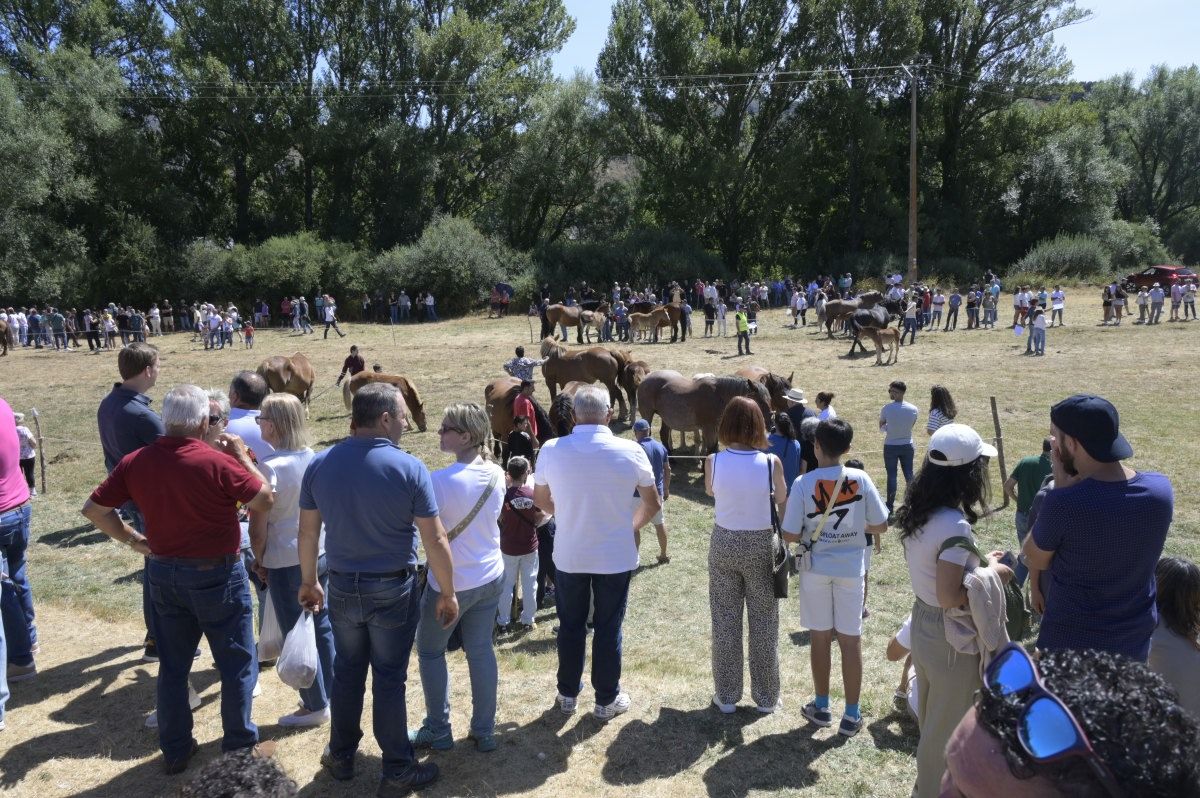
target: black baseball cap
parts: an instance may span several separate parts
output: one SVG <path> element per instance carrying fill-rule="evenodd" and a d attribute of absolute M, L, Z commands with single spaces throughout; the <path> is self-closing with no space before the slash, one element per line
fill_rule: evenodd
<path fill-rule="evenodd" d="M 1052 407 L 1051 416 L 1052 424 L 1064 433 L 1076 439 L 1090 456 L 1100 462 L 1114 462 L 1131 457 L 1133 453 L 1132 447 L 1119 431 L 1119 415 L 1114 405 L 1106 399 L 1095 395 L 1079 394 L 1066 398 Z"/>

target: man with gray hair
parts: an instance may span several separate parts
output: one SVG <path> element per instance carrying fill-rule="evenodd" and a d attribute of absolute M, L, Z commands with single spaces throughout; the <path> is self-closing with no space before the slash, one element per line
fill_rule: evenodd
<path fill-rule="evenodd" d="M 164 436 L 121 459 L 86 502 L 81 512 L 102 532 L 148 558 L 147 574 L 152 600 L 152 627 L 160 661 L 157 691 L 157 715 L 160 746 L 168 775 L 182 772 L 198 749 L 193 733 L 187 681 L 200 635 L 206 636 L 221 677 L 223 751 L 232 751 L 256 745 L 259 731 L 250 719 L 253 688 L 257 679 L 252 605 L 246 572 L 239 554 L 238 503 L 244 503 L 251 511 L 268 512 L 273 502 L 273 493 L 254 468 L 245 445 L 238 436 L 223 432 L 211 446 L 204 441 L 210 424 L 209 399 L 203 388 L 184 384 L 169 391 L 163 401 Z M 121 519 L 115 509 L 133 500 L 145 516 L 145 534 L 139 533 Z"/>
<path fill-rule="evenodd" d="M 606 389 L 589 385 L 576 392 L 573 414 L 576 424 L 570 435 L 549 441 L 542 447 L 535 475 L 535 504 L 545 513 L 556 516 L 557 528 L 553 558 L 556 569 L 556 594 L 560 628 L 558 636 L 557 704 L 564 714 L 575 712 L 586 655 L 586 629 L 590 607 L 594 606 L 592 683 L 595 690 L 594 717 L 605 721 L 630 709 L 630 697 L 620 689 L 622 627 L 631 576 L 639 561 L 633 532 L 651 521 L 662 508 L 654 473 L 644 450 L 637 443 L 616 437 L 607 426 L 613 414 Z M 628 498 L 636 491 L 642 501 L 635 507 Z"/>
<path fill-rule="evenodd" d="M 353 397 L 351 436 L 314 456 L 305 471 L 300 494 L 299 550 L 302 579 L 298 599 L 309 610 L 318 609 L 327 601 L 318 578 L 319 545 L 324 524 L 330 615 L 334 636 L 335 658 L 331 695 L 331 735 L 321 762 L 335 780 L 348 781 L 354 777 L 356 751 L 362 736 L 360 725 L 368 666 L 372 669 L 374 734 L 382 754 L 382 777 L 377 796 L 399 796 L 433 783 L 440 773 L 435 763 L 417 763 L 407 732 L 405 685 L 409 659 L 420 614 L 420 589 L 416 586 L 418 529 L 432 571 L 442 589 L 434 614 L 447 629 L 459 616 L 449 543 L 441 522 L 430 473 L 423 463 L 397 446 L 407 424 L 402 396 L 392 385 L 376 383 L 365 386 Z"/>

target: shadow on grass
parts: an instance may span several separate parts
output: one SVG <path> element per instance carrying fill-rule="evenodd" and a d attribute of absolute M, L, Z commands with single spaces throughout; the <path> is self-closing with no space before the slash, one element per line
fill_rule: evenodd
<path fill-rule="evenodd" d="M 91 545 L 106 541 L 109 537 L 89 523 L 74 527 L 44 534 L 37 539 L 38 543 L 59 548 L 70 548 L 78 546 Z"/>
<path fill-rule="evenodd" d="M 139 569 L 125 575 L 118 577 L 113 580 L 113 585 L 134 584 L 141 584 L 143 580 L 144 569 Z"/>
<path fill-rule="evenodd" d="M 654 779 L 669 778 L 694 766 L 707 751 L 715 747 L 727 750 L 736 749 L 744 744 L 743 728 L 761 718 L 761 714 L 743 710 L 729 715 L 720 714 L 712 707 L 686 711 L 663 706 L 653 723 L 635 719 L 624 726 L 606 751 L 602 776 L 607 783 L 624 786 L 638 784 Z"/>
<path fill-rule="evenodd" d="M 876 748 L 898 752 L 906 755 L 915 756 L 919 734 L 919 729 L 909 713 L 893 709 L 890 714 L 871 723 L 867 727 Z"/>
<path fill-rule="evenodd" d="M 837 734 L 824 739 L 815 739 L 813 735 L 818 727 L 807 725 L 802 728 L 760 738 L 748 745 L 738 746 L 708 769 L 702 777 L 710 796 L 745 798 L 752 792 L 777 792 L 797 790 L 814 785 L 820 776 L 813 766 L 816 760 L 829 751 L 843 746 L 850 739 Z"/>
<path fill-rule="evenodd" d="M 809 630 L 802 630 L 789 633 L 789 637 L 793 645 L 800 647 L 811 646 L 811 636 Z"/>
<path fill-rule="evenodd" d="M 671 486 L 671 496 L 679 497 L 706 507 L 714 506 L 714 498 L 707 495 L 704 486 L 703 472 L 698 465 L 695 471 L 684 471 L 681 467 L 680 471 L 674 471 Z M 683 461 L 697 464 L 701 461 Z"/>

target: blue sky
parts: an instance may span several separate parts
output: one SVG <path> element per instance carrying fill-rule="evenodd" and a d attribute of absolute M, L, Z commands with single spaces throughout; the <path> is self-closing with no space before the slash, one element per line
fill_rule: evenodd
<path fill-rule="evenodd" d="M 1200 0 L 1078 0 L 1078 5 L 1093 12 L 1092 19 L 1058 32 L 1055 39 L 1063 46 L 1075 66 L 1075 78 L 1079 80 L 1097 80 L 1128 71 L 1143 77 L 1153 65 L 1185 66 L 1200 61 Z M 564 0 L 568 12 L 577 20 L 577 30 L 554 60 L 556 73 L 567 78 L 578 69 L 593 75 L 597 56 L 604 43 L 611 16 L 611 3 L 606 0 Z"/>

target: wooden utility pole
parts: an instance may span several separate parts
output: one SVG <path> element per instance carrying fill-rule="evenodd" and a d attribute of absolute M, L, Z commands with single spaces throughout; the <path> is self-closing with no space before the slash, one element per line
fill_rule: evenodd
<path fill-rule="evenodd" d="M 917 277 L 918 234 L 917 219 L 918 174 L 917 167 L 917 133 L 918 129 L 917 112 L 917 76 L 915 70 L 905 66 L 905 70 L 910 79 L 910 159 L 909 182 L 909 219 L 908 242 L 908 270 L 907 279 L 910 283 L 915 281 Z"/>

